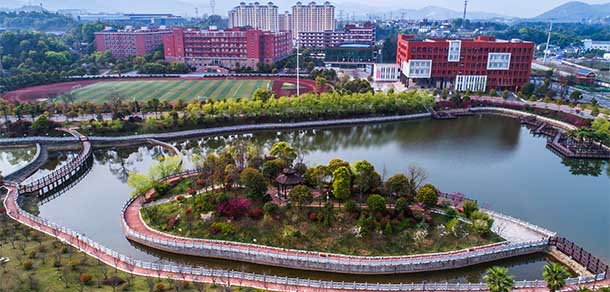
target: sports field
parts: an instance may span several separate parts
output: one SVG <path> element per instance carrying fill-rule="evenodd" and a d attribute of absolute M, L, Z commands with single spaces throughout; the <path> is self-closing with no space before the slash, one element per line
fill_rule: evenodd
<path fill-rule="evenodd" d="M 250 98 L 255 90 L 259 88 L 267 89 L 271 90 L 274 81 L 268 80 L 137 80 L 133 81 L 109 81 L 99 82 L 70 91 L 74 94 L 75 101 L 82 101 L 86 100 L 95 103 L 102 103 L 110 100 L 110 96 L 113 92 L 117 92 L 127 101 L 137 100 L 142 101 L 149 100 L 155 98 L 172 102 L 182 99 L 186 102 L 196 99 L 204 100 L 209 99 L 220 100 L 230 98 Z"/>

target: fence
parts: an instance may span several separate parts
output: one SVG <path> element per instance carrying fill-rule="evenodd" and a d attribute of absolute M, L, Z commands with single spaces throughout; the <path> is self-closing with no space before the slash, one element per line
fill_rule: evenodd
<path fill-rule="evenodd" d="M 482 283 L 380 283 L 344 282 L 303 279 L 263 275 L 259 274 L 181 265 L 156 263 L 134 259 L 107 248 L 81 234 L 26 212 L 16 204 L 16 198 L 9 194 L 5 200 L 12 200 L 15 207 L 16 215 L 12 210 L 8 210 L 9 216 L 31 227 L 60 239 L 66 243 L 71 245 L 109 265 L 130 273 L 149 276 L 168 277 L 178 280 L 198 281 L 212 283 L 221 283 L 245 285 L 256 288 L 286 291 L 309 288 L 325 290 L 364 291 L 487 291 L 487 286 Z M 605 279 L 605 274 L 599 274 L 595 276 L 572 278 L 567 280 L 567 285 L 577 285 L 590 283 Z M 534 281 L 519 281 L 515 282 L 515 288 L 543 288 L 547 285 L 542 281 L 536 280 Z M 24 220 L 19 216 L 29 219 L 31 223 Z M 19 193 L 13 194 L 18 197 Z"/>
<path fill-rule="evenodd" d="M 506 243 L 506 242 L 449 252 L 406 256 L 354 256 L 269 247 L 255 244 L 216 240 L 186 238 L 165 234 L 149 228 L 150 236 L 132 229 L 125 219 L 128 208 L 134 204 L 134 200 L 141 200 L 141 198 L 132 198 L 122 207 L 122 222 L 124 231 L 129 239 L 151 247 L 169 252 L 198 256 L 228 259 L 283 267 L 344 273 L 377 274 L 387 274 L 452 269 L 515 256 L 545 251 L 549 242 L 545 239 L 530 242 Z M 189 170 L 163 178 L 167 181 L 188 175 L 196 174 L 197 170 Z M 444 194 L 445 198 L 454 197 L 464 199 L 463 195 Z M 133 212 L 139 212 L 139 204 Z M 163 236 L 171 238 L 164 240 Z"/>
<path fill-rule="evenodd" d="M 82 143 L 82 149 L 77 158 L 71 160 L 66 164 L 58 169 L 43 177 L 28 183 L 26 183 L 19 185 L 19 191 L 23 193 L 41 195 L 61 188 L 62 185 L 70 181 L 74 177 L 84 173 L 86 169 L 93 163 L 92 150 L 92 144 L 88 141 L 84 140 Z"/>
<path fill-rule="evenodd" d="M 556 247 L 560 251 L 573 259 L 589 271 L 594 274 L 609 273 L 609 266 L 598 258 L 593 255 L 571 241 L 565 238 L 561 237 L 550 237 L 549 244 Z"/>

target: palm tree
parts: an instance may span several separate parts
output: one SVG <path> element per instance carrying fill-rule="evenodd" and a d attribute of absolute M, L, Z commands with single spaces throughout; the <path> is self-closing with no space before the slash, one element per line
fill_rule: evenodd
<path fill-rule="evenodd" d="M 552 292 L 559 290 L 565 286 L 566 280 L 569 276 L 569 274 L 565 267 L 557 263 L 549 263 L 544 266 L 543 278 L 547 284 L 547 288 Z"/>
<path fill-rule="evenodd" d="M 488 289 L 492 292 L 508 292 L 513 288 L 514 284 L 513 276 L 508 275 L 508 270 L 505 268 L 496 266 L 491 268 L 487 270 L 486 274 L 483 279 L 487 284 Z"/>

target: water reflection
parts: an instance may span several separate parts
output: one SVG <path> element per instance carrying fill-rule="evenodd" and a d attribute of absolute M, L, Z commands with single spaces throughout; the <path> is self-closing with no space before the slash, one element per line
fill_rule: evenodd
<path fill-rule="evenodd" d="M 606 260 L 610 258 L 610 231 L 607 224 L 610 220 L 610 187 L 606 175 L 591 176 L 572 171 L 560 158 L 545 148 L 545 139 L 533 136 L 515 120 L 502 117 L 472 117 L 453 121 L 418 121 L 323 129 L 311 129 L 279 133 L 271 131 L 176 141 L 177 145 L 185 156 L 187 166 L 192 155 L 217 151 L 236 139 L 248 140 L 267 148 L 277 141 L 284 140 L 298 148 L 306 150 L 304 159 L 307 164 L 326 163 L 332 158 L 341 157 L 349 161 L 364 159 L 371 161 L 380 171 L 385 168 L 388 175 L 404 170 L 408 164 L 414 162 L 426 168 L 430 173 L 430 181 L 444 190 L 459 191 L 488 204 L 492 208 L 549 228 L 585 247 Z M 360 280 L 387 282 L 454 281 L 479 281 L 488 264 L 455 271 L 411 275 L 368 277 L 298 271 L 219 260 L 175 256 L 139 246 L 126 240 L 120 229 L 120 211 L 131 191 L 126 184 L 127 173 L 132 170 L 145 171 L 163 151 L 160 147 L 143 147 L 129 149 L 108 149 L 95 151 L 93 168 L 83 181 L 61 196 L 40 206 L 41 216 L 83 233 L 109 247 L 136 258 L 153 261 L 177 261 L 199 265 L 305 278 L 328 279 L 349 281 Z M 544 255 L 534 255 L 502 261 L 498 264 L 507 265 L 519 280 L 540 278 L 540 271 L 547 260 Z M 572 220 L 573 216 L 564 215 L 577 212 L 580 220 Z M 606 169 L 607 162 L 600 162 L 601 169 Z M 574 200 L 574 194 L 579 194 L 578 200 Z"/>
<path fill-rule="evenodd" d="M 16 148 L 14 149 L 0 149 L 0 170 L 2 173 L 2 175 L 7 175 L 27 164 L 33 159 L 36 153 L 36 148 Z"/>

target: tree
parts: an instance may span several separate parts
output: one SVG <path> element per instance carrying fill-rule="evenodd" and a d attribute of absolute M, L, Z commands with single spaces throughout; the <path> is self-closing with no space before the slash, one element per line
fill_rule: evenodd
<path fill-rule="evenodd" d="M 380 178 L 379 174 L 375 171 L 374 166 L 365 160 L 357 161 L 354 165 L 354 170 L 355 178 L 354 182 L 358 188 L 361 196 L 365 193 L 367 193 L 380 184 Z"/>
<path fill-rule="evenodd" d="M 436 205 L 438 201 L 438 192 L 434 186 L 430 184 L 426 184 L 420 188 L 416 196 L 417 201 L 429 207 L 432 207 Z"/>
<path fill-rule="evenodd" d="M 506 100 L 507 99 L 509 98 L 509 94 L 510 94 L 508 90 L 504 90 L 502 93 L 502 98 Z"/>
<path fill-rule="evenodd" d="M 506 268 L 498 267 L 493 267 L 488 269 L 483 279 L 484 279 L 490 292 L 510 292 L 514 285 L 514 280 L 512 275 L 508 275 L 508 271 Z"/>
<path fill-rule="evenodd" d="M 493 89 L 493 88 L 489 90 L 489 95 L 493 97 L 497 97 L 497 93 L 496 89 Z"/>
<path fill-rule="evenodd" d="M 240 175 L 240 181 L 246 190 L 248 195 L 253 198 L 262 198 L 265 194 L 267 190 L 267 186 L 265 177 L 257 170 L 253 168 L 245 168 Z"/>
<path fill-rule="evenodd" d="M 463 212 L 466 218 L 470 218 L 471 214 L 474 212 L 479 210 L 479 209 L 476 202 L 471 200 L 466 200 L 463 204 Z"/>
<path fill-rule="evenodd" d="M 52 123 L 49 118 L 49 114 L 50 113 L 46 112 L 36 118 L 32 124 L 32 130 L 36 132 L 37 133 L 48 133 L 50 130 Z"/>
<path fill-rule="evenodd" d="M 582 99 L 583 97 L 583 96 L 582 92 L 578 90 L 574 90 L 570 95 L 570 99 L 575 100 L 573 101 L 578 101 Z"/>
<path fill-rule="evenodd" d="M 367 205 L 370 211 L 376 213 L 381 213 L 386 211 L 386 200 L 382 196 L 377 194 L 372 194 L 374 195 L 370 195 L 367 199 Z"/>
<path fill-rule="evenodd" d="M 262 166 L 262 173 L 267 179 L 271 180 L 276 177 L 281 172 L 284 167 L 284 164 L 282 160 L 278 159 L 273 159 L 275 160 L 269 160 L 264 162 Z"/>
<path fill-rule="evenodd" d="M 442 99 L 445 100 L 448 98 L 449 93 L 447 88 L 443 88 L 441 94 Z"/>
<path fill-rule="evenodd" d="M 287 167 L 291 166 L 293 162 L 297 157 L 297 152 L 293 147 L 289 146 L 286 142 L 282 141 L 275 143 L 272 147 L 270 151 L 270 154 L 277 157 L 283 161 Z"/>
<path fill-rule="evenodd" d="M 326 78 L 322 77 L 323 76 L 319 76 L 315 78 L 316 86 L 317 90 L 320 91 L 326 86 L 327 82 Z"/>
<path fill-rule="evenodd" d="M 385 187 L 388 194 L 395 196 L 400 196 L 408 193 L 409 189 L 409 182 L 407 177 L 403 174 L 398 174 L 391 176 L 385 183 Z"/>
<path fill-rule="evenodd" d="M 295 206 L 300 208 L 301 207 L 312 202 L 313 198 L 312 194 L 308 186 L 302 185 L 297 185 L 290 190 L 289 195 L 291 201 Z"/>
<path fill-rule="evenodd" d="M 570 276 L 568 272 L 565 267 L 560 264 L 556 263 L 549 263 L 544 266 L 543 278 L 547 284 L 547 288 L 552 292 L 557 291 L 564 287 L 566 283 L 566 279 Z"/>
<path fill-rule="evenodd" d="M 350 190 L 351 186 L 351 175 L 347 167 L 343 166 L 336 169 L 333 173 L 333 193 L 334 197 L 340 200 L 347 200 L 352 195 Z"/>
<path fill-rule="evenodd" d="M 521 88 L 521 92 L 524 98 L 525 96 L 526 98 L 530 96 L 534 93 L 535 87 L 531 82 L 526 82 Z"/>
<path fill-rule="evenodd" d="M 275 98 L 274 92 L 273 91 L 261 88 L 255 90 L 252 96 L 253 100 L 259 100 L 263 102 L 265 102 L 271 98 Z"/>
<path fill-rule="evenodd" d="M 407 171 L 408 185 L 409 191 L 408 189 L 408 194 L 412 196 L 416 194 L 421 185 L 428 177 L 427 171 L 423 168 L 415 164 L 409 165 Z"/>

